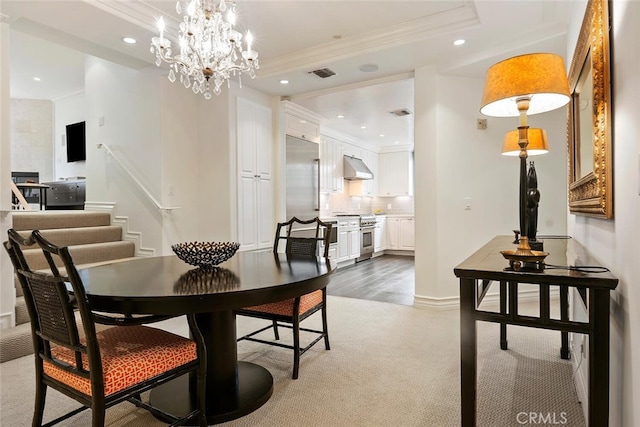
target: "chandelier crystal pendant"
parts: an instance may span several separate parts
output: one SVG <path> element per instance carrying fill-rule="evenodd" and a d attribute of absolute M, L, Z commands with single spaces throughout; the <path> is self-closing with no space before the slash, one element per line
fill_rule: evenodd
<path fill-rule="evenodd" d="M 207 100 L 211 98 L 211 80 L 213 84 L 213 91 L 217 96 L 221 91 L 221 85 L 232 77 L 237 75 L 240 81 L 242 73 L 248 73 L 251 78 L 255 78 L 255 70 L 259 68 L 257 51 L 252 50 L 252 37 L 249 31 L 246 36 L 246 50 L 242 50 L 242 35 L 234 29 L 236 23 L 235 0 L 190 0 L 179 27 L 178 52 L 173 56 L 171 41 L 165 37 L 165 25 L 163 17 L 158 20 L 159 37 L 152 37 L 151 52 L 156 54 L 156 66 L 161 65 L 164 60 L 170 67 L 168 78 L 173 83 L 179 75 L 180 82 L 187 88 L 191 88 L 195 94 L 202 93 Z M 179 0 L 176 4 L 176 13 L 183 15 L 183 6 Z"/>

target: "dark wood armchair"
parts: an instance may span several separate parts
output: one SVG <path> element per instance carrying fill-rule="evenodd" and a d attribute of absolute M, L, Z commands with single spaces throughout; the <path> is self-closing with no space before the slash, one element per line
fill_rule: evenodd
<path fill-rule="evenodd" d="M 330 350 L 327 322 L 326 301 L 326 287 L 313 292 L 283 301 L 244 308 L 235 312 L 240 315 L 271 320 L 272 324 L 239 338 L 238 341 L 247 340 L 277 346 L 294 350 L 294 364 L 292 378 L 297 380 L 299 371 L 300 356 L 323 338 L 326 350 Z M 273 249 L 274 253 L 278 252 L 281 241 L 286 241 L 285 252 L 289 257 L 318 257 L 318 242 L 324 242 L 324 250 L 321 256 L 328 257 L 330 239 L 332 224 L 320 221 L 317 217 L 311 220 L 302 220 L 294 217 L 288 221 L 278 224 Z M 301 322 L 320 310 L 322 317 L 322 331 L 300 327 Z M 289 345 L 278 342 L 280 338 L 278 328 L 279 326 L 291 328 L 293 332 L 293 345 Z M 300 343 L 300 331 L 311 332 L 319 335 L 303 348 Z M 271 328 L 274 330 L 275 342 L 259 338 L 255 336 Z"/>
<path fill-rule="evenodd" d="M 95 321 L 83 284 L 67 248 L 55 246 L 42 237 L 36 229 L 27 239 L 11 228 L 8 241 L 3 244 L 11 259 L 23 290 L 30 319 L 34 349 L 36 376 L 36 392 L 32 426 L 41 426 L 47 389 L 51 387 L 84 405 L 44 425 L 54 425 L 88 408 L 92 409 L 92 427 L 104 426 L 105 411 L 108 407 L 127 400 L 152 412 L 156 416 L 176 426 L 195 421 L 201 426 L 206 426 L 204 397 L 206 369 L 206 351 L 202 337 L 193 317 L 187 316 L 193 340 L 155 328 L 142 325 L 113 326 L 97 332 Z M 140 393 L 191 371 L 197 376 L 198 401 L 196 410 L 179 418 L 155 408 L 140 400 Z M 22 250 L 36 243 L 41 248 L 51 271 L 33 271 L 29 267 Z M 60 262 L 64 267 L 65 275 L 60 274 Z M 77 322 L 76 312 L 81 321 Z"/>

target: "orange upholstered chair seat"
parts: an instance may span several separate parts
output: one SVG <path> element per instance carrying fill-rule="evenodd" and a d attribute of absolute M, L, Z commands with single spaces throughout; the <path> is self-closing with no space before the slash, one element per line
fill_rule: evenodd
<path fill-rule="evenodd" d="M 294 303 L 295 299 L 292 298 L 287 300 L 255 306 L 246 309 L 249 310 L 287 316 L 293 316 Z M 308 294 L 301 296 L 300 303 L 299 314 L 302 315 L 317 305 L 322 303 L 323 299 L 322 290 L 318 290 Z"/>
<path fill-rule="evenodd" d="M 111 327 L 96 334 L 100 345 L 103 370 L 105 396 L 109 395 L 195 360 L 197 356 L 196 343 L 191 340 L 175 335 L 159 329 L 142 326 Z M 85 378 L 60 368 L 44 359 L 44 372 L 47 376 L 66 384 L 86 395 L 91 396 L 91 382 L 89 378 Z M 70 365 L 75 365 L 75 352 L 61 346 L 52 349 L 52 356 L 57 359 Z M 87 370 L 88 362 L 86 354 L 83 354 L 83 367 Z"/>

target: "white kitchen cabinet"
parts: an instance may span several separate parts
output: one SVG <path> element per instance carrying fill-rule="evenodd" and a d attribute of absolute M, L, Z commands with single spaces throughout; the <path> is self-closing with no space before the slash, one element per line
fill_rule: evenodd
<path fill-rule="evenodd" d="M 399 249 L 399 241 L 400 219 L 396 218 L 387 217 L 386 224 L 386 249 Z"/>
<path fill-rule="evenodd" d="M 342 192 L 343 188 L 343 178 L 342 147 L 340 141 L 323 135 L 320 143 L 321 184 L 320 188 L 322 192 L 331 193 Z"/>
<path fill-rule="evenodd" d="M 238 240 L 241 245 L 241 250 L 253 250 L 271 247 L 274 233 L 272 173 L 271 174 L 272 118 L 271 109 L 242 98 L 237 98 L 237 152 L 238 174 Z"/>
<path fill-rule="evenodd" d="M 360 256 L 361 242 L 361 238 L 359 226 L 355 230 L 349 231 L 349 237 L 350 241 L 349 248 L 349 259 L 355 259 Z"/>
<path fill-rule="evenodd" d="M 413 195 L 413 162 L 412 153 L 407 151 L 400 152 L 380 153 L 378 159 L 379 178 L 378 183 L 378 196 L 398 196 Z"/>
<path fill-rule="evenodd" d="M 342 142 L 342 147 L 343 155 L 359 158 L 362 158 L 362 149 L 352 144 L 346 142 Z"/>
<path fill-rule="evenodd" d="M 320 128 L 319 124 L 297 116 L 287 113 L 285 116 L 285 133 L 288 135 L 315 142 L 320 142 Z"/>
<path fill-rule="evenodd" d="M 345 261 L 349 259 L 349 243 L 350 245 L 349 233 L 347 229 L 338 231 L 338 262 Z"/>
<path fill-rule="evenodd" d="M 386 217 L 382 216 L 378 216 L 374 232 L 374 252 L 379 252 L 385 249 L 387 245 L 386 240 Z"/>
<path fill-rule="evenodd" d="M 378 194 L 377 176 L 378 174 L 378 154 L 369 150 L 359 149 L 360 156 L 354 156 L 362 159 L 365 164 L 372 171 L 374 178 L 365 180 L 353 180 L 349 182 L 349 194 L 353 196 L 362 196 L 373 197 Z"/>
<path fill-rule="evenodd" d="M 340 262 L 345 261 L 359 257 L 360 251 L 360 236 L 359 217 L 338 217 L 338 261 Z"/>
<path fill-rule="evenodd" d="M 338 257 L 338 251 L 337 247 L 333 246 L 331 246 L 328 251 L 329 259 L 333 261 L 337 261 Z"/>
<path fill-rule="evenodd" d="M 407 250 L 411 251 L 415 250 L 415 226 L 413 217 L 387 217 L 386 222 L 386 239 L 386 249 L 397 250 Z"/>
<path fill-rule="evenodd" d="M 409 218 L 400 218 L 399 247 L 400 250 L 415 250 L 415 227 L 414 218 L 413 217 Z"/>
<path fill-rule="evenodd" d="M 365 155 L 363 152 L 363 159 L 366 165 L 369 167 L 373 174 L 373 179 L 365 181 L 364 189 L 366 195 L 373 197 L 378 194 L 379 166 L 378 153 L 371 151 L 367 151 Z"/>

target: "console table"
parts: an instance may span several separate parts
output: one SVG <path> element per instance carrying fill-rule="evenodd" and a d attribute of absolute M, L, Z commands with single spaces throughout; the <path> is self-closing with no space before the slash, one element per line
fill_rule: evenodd
<path fill-rule="evenodd" d="M 580 266 L 593 266 L 598 264 L 583 247 L 572 239 L 545 239 L 545 251 L 550 253 L 545 260 L 547 268 L 540 272 L 510 270 L 508 261 L 500 254 L 500 250 L 513 249 L 513 236 L 497 236 L 455 268 L 454 273 L 460 280 L 461 406 L 462 427 L 476 427 L 477 359 L 477 344 L 476 321 L 487 321 L 501 324 L 501 348 L 506 349 L 506 325 L 514 325 L 556 330 L 562 333 L 562 357 L 568 358 L 567 333 L 573 332 L 589 335 L 588 358 L 589 367 L 588 402 L 588 426 L 608 426 L 609 414 L 609 379 L 610 291 L 616 288 L 619 280 L 609 272 L 596 269 L 580 269 Z M 538 317 L 518 314 L 518 287 L 520 283 L 539 285 L 540 308 Z M 567 296 L 569 287 L 577 288 L 588 311 L 588 322 L 569 321 Z M 482 299 L 493 281 L 499 282 L 500 312 L 485 311 L 478 308 Z M 559 319 L 550 317 L 550 286 L 560 286 L 561 315 Z M 575 270 L 550 268 L 551 265 L 560 266 L 576 266 Z"/>

